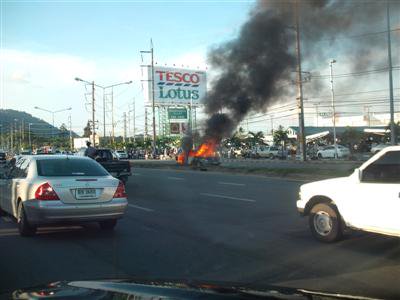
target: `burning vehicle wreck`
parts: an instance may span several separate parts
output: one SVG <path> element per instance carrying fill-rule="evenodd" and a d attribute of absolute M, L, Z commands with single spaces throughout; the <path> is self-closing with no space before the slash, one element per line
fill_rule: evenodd
<path fill-rule="evenodd" d="M 192 150 L 192 148 L 185 148 L 177 157 L 177 163 L 180 165 L 189 165 L 195 167 L 204 167 L 213 165 L 217 165 L 221 164 L 219 152 L 217 150 L 218 145 L 214 140 L 209 140 L 202 143 L 196 150 Z"/>

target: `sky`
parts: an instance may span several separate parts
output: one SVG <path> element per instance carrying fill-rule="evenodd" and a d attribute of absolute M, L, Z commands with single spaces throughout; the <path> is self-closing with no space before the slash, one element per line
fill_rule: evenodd
<path fill-rule="evenodd" d="M 148 63 L 147 56 L 142 63 L 140 51 L 149 49 L 152 38 L 154 46 L 155 61 L 159 65 L 164 65 L 204 69 L 213 74 L 207 62 L 207 53 L 211 48 L 235 37 L 256 1 L 81 1 L 77 0 L 51 1 L 21 1 L 0 0 L 1 29 L 0 48 L 1 73 L 0 88 L 0 107 L 25 111 L 51 123 L 51 114 L 34 108 L 36 106 L 54 111 L 71 107 L 72 129 L 81 134 L 86 123 L 91 118 L 90 105 L 90 88 L 83 83 L 75 81 L 75 76 L 105 86 L 132 80 L 133 84 L 117 86 L 114 90 L 116 133 L 122 134 L 122 114 L 131 110 L 135 98 L 137 133 L 144 133 L 144 95 L 142 89 L 142 74 L 140 65 Z M 369 78 L 350 84 L 348 79 L 338 79 L 336 86 L 338 95 L 351 91 L 376 90 L 377 97 L 387 97 L 387 74 L 374 74 Z M 328 57 L 340 56 L 341 44 L 337 42 L 324 45 L 326 56 L 317 69 L 312 65 L 313 74 L 329 74 Z M 96 89 L 96 116 L 101 133 L 103 116 L 102 89 Z M 285 119 L 286 109 L 275 111 L 273 107 L 271 114 L 276 120 L 274 125 L 293 123 L 293 115 Z M 271 123 L 249 119 L 250 127 L 254 130 L 267 130 Z M 393 54 L 395 65 L 399 66 L 399 31 L 394 36 Z M 346 61 L 351 56 L 338 59 L 335 70 L 338 74 L 348 72 Z M 329 101 L 329 79 L 315 77 L 315 80 L 324 80 L 324 89 L 318 97 L 327 97 L 320 102 Z M 56 113 L 55 126 L 68 122 L 69 111 Z M 394 71 L 395 96 L 399 98 L 399 70 Z M 379 28 L 365 28 L 366 33 L 384 29 L 384 20 Z M 391 26 L 400 27 L 399 16 L 395 16 Z M 386 55 L 384 50 L 378 55 Z M 107 114 L 107 124 L 111 122 Z M 316 95 L 307 95 L 311 98 Z"/>
<path fill-rule="evenodd" d="M 139 51 L 148 49 L 152 38 L 156 63 L 206 69 L 206 53 L 210 47 L 234 36 L 253 5 L 252 1 L 234 1 L 226 2 L 204 1 L 65 1 L 1 1 L 1 59 L 2 63 L 1 96 L 1 107 L 26 111 L 51 123 L 51 114 L 33 108 L 37 106 L 53 111 L 72 107 L 72 129 L 81 132 L 90 116 L 89 95 L 90 89 L 80 82 L 74 81 L 75 76 L 105 86 L 132 80 L 133 84 L 116 87 L 114 91 L 115 117 L 118 122 L 116 130 L 118 134 L 122 132 L 122 114 L 135 97 L 138 132 L 143 131 L 144 118 L 141 65 L 148 62 L 147 56 L 142 63 Z M 98 101 L 96 119 L 102 121 L 102 90 L 98 89 L 95 94 Z M 67 123 L 69 111 L 56 114 L 56 126 Z"/>

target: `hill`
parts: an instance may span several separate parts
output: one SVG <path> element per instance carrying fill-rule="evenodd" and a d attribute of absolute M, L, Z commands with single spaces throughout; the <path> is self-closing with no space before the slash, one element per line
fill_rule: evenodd
<path fill-rule="evenodd" d="M 43 120 L 33 116 L 25 112 L 9 109 L 0 109 L 0 128 L 2 135 L 9 135 L 11 130 L 18 131 L 22 130 L 24 134 L 28 135 L 29 129 L 32 135 L 40 137 L 51 137 L 52 135 L 57 136 L 65 137 L 69 136 L 69 132 L 68 128 L 60 128 L 54 127 L 50 124 Z M 72 137 L 79 137 L 79 135 L 72 131 Z"/>

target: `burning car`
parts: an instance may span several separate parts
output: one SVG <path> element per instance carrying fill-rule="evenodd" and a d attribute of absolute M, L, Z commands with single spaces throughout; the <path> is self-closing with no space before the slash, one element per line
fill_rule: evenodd
<path fill-rule="evenodd" d="M 182 151 L 177 157 L 177 163 L 181 165 L 190 165 L 196 167 L 203 167 L 209 165 L 220 165 L 220 156 L 217 150 L 217 142 L 210 140 L 204 142 L 195 150 L 191 149 L 187 151 Z"/>

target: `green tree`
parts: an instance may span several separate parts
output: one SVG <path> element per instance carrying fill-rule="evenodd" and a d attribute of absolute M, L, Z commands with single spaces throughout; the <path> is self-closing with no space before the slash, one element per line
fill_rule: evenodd
<path fill-rule="evenodd" d="M 289 140 L 288 135 L 288 130 L 286 130 L 280 125 L 277 130 L 274 131 L 273 136 L 273 140 L 275 144 L 282 144 L 283 142 L 283 146 L 286 146 L 286 142 Z"/>
<path fill-rule="evenodd" d="M 358 131 L 354 128 L 348 126 L 341 136 L 341 140 L 342 144 L 347 145 L 349 148 L 351 152 L 353 152 L 354 146 L 354 145 L 359 143 L 363 137 L 364 135 L 363 133 Z"/>
<path fill-rule="evenodd" d="M 264 135 L 262 131 L 255 132 L 249 131 L 247 139 L 248 145 L 251 147 L 255 146 L 257 144 L 263 144 L 264 142 Z"/>

